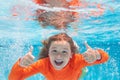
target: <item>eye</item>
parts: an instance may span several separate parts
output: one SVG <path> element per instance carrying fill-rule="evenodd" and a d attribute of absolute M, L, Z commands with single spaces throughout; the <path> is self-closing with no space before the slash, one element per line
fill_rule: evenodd
<path fill-rule="evenodd" d="M 56 53 L 58 51 L 56 50 L 52 50 L 53 53 Z"/>
<path fill-rule="evenodd" d="M 62 51 L 63 54 L 69 53 L 66 51 Z"/>

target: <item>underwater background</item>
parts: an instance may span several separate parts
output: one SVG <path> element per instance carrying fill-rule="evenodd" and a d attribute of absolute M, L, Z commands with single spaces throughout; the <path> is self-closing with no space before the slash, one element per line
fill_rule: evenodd
<path fill-rule="evenodd" d="M 8 80 L 8 76 L 13 65 L 18 59 L 27 53 L 31 45 L 34 47 L 33 54 L 36 58 L 36 60 L 37 60 L 40 49 L 42 46 L 41 41 L 55 34 L 62 32 L 64 32 L 63 30 L 58 30 L 51 26 L 49 26 L 46 28 L 41 27 L 41 26 L 37 21 L 33 20 L 32 19 L 36 16 L 32 16 L 37 8 L 39 8 L 39 7 L 32 3 L 31 0 L 0 0 L 0 80 Z M 109 55 L 110 57 L 108 61 L 108 62 L 102 64 L 86 67 L 88 68 L 88 72 L 84 77 L 82 80 L 120 80 L 120 29 L 120 0 L 90 0 L 92 1 L 86 0 L 88 2 L 93 3 L 97 3 L 102 4 L 103 8 L 104 8 L 104 12 L 102 15 L 96 16 L 85 16 L 88 14 L 84 13 L 83 12 L 84 17 L 82 16 L 79 20 L 79 22 L 72 24 L 68 25 L 70 26 L 65 32 L 68 34 L 75 40 L 80 47 L 79 49 L 80 53 L 83 53 L 86 49 L 84 43 L 86 40 L 92 48 L 101 48 L 106 51 Z M 44 76 L 40 75 L 42 74 L 38 74 L 33 76 L 25 80 L 44 80 Z M 87 7 L 88 9 L 84 9 L 85 13 L 86 11 L 91 7 Z M 14 14 L 15 11 L 18 14 Z M 73 25 L 77 27 L 71 27 L 72 26 L 74 26 Z"/>

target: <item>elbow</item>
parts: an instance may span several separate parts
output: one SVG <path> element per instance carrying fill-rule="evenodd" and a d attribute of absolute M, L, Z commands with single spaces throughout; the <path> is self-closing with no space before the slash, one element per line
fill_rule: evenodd
<path fill-rule="evenodd" d="M 16 80 L 15 77 L 16 76 L 13 76 L 10 74 L 9 73 L 8 80 Z"/>

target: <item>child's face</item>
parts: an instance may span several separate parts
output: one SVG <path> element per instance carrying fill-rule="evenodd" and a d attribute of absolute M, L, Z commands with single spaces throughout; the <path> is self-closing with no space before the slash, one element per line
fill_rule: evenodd
<path fill-rule="evenodd" d="M 49 55 L 50 61 L 54 68 L 58 70 L 60 70 L 64 68 L 68 63 L 70 59 L 71 57 L 72 59 L 72 52 L 71 54 L 70 44 L 66 41 L 56 41 L 52 42 L 50 47 L 49 50 Z"/>

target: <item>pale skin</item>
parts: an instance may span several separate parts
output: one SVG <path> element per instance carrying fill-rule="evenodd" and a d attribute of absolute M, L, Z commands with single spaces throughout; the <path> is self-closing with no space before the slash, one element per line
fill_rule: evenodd
<path fill-rule="evenodd" d="M 71 57 L 72 59 L 72 52 L 71 54 L 70 44 L 68 42 L 64 41 L 56 41 L 52 42 L 50 47 L 49 50 L 49 55 L 50 61 L 53 66 L 56 70 L 60 70 L 66 66 L 70 59 Z"/>
<path fill-rule="evenodd" d="M 72 55 L 73 53 L 71 52 L 70 45 L 68 42 L 64 41 L 54 41 L 53 43 L 52 41 L 50 48 L 49 47 L 49 52 L 48 56 L 49 54 L 50 61 L 52 65 L 56 70 L 60 70 L 64 68 L 68 63 L 70 59 L 71 57 L 72 59 Z M 86 52 L 85 52 L 82 54 L 86 62 L 91 63 L 95 62 L 97 60 L 101 59 L 101 57 L 98 51 L 91 48 L 87 43 L 86 41 L 85 44 L 85 45 L 87 49 Z M 25 67 L 26 67 L 34 63 L 34 58 L 35 58 L 32 54 L 33 47 L 31 47 L 30 51 L 24 56 L 23 57 L 20 61 L 20 66 Z"/>

